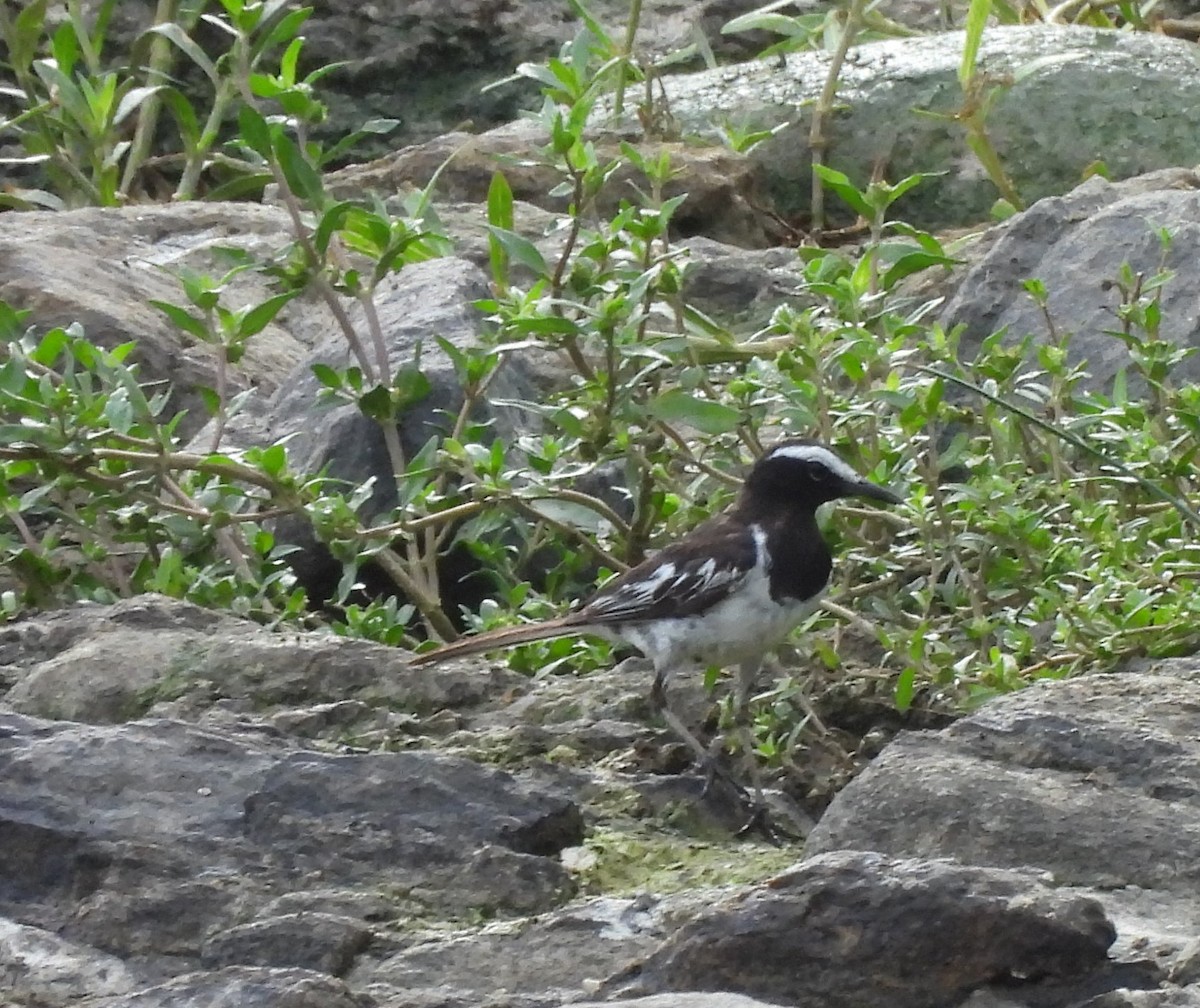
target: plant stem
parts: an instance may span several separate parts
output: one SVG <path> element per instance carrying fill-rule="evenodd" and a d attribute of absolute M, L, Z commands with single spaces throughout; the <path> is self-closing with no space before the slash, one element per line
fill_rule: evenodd
<path fill-rule="evenodd" d="M 817 168 L 825 163 L 825 155 L 831 140 L 825 132 L 826 121 L 832 114 L 838 85 L 845 58 L 861 23 L 866 0 L 851 0 L 842 33 L 831 59 L 822 91 L 814 108 L 810 125 L 809 142 L 812 162 L 811 229 L 816 234 L 825 230 L 824 187 Z"/>

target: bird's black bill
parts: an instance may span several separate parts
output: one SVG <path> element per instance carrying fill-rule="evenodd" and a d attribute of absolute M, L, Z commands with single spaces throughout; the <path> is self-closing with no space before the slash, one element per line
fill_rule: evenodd
<path fill-rule="evenodd" d="M 868 498 L 890 504 L 901 504 L 904 498 L 890 490 L 886 488 L 865 480 L 847 488 L 847 496 L 852 496 Z"/>

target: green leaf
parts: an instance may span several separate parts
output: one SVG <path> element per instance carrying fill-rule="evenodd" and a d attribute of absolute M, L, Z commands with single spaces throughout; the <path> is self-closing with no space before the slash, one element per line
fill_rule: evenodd
<path fill-rule="evenodd" d="M 290 188 L 295 195 L 306 202 L 319 206 L 324 196 L 323 184 L 320 176 L 294 142 L 288 137 L 281 133 L 275 137 L 273 145 L 274 154 Z"/>
<path fill-rule="evenodd" d="M 394 396 L 393 401 L 397 410 L 404 410 L 414 406 L 427 397 L 433 389 L 429 380 L 419 368 L 414 365 L 406 365 L 398 370 L 393 381 Z"/>
<path fill-rule="evenodd" d="M 186 152 L 194 151 L 199 143 L 201 131 L 198 118 L 192 105 L 182 93 L 173 87 L 163 87 L 159 89 L 161 102 L 170 112 L 174 119 Z"/>
<path fill-rule="evenodd" d="M 46 368 L 53 368 L 70 341 L 70 334 L 63 327 L 55 327 L 45 333 L 29 355 L 32 360 Z"/>
<path fill-rule="evenodd" d="M 531 270 L 539 277 L 549 276 L 549 270 L 543 257 L 534 244 L 522 236 L 510 230 L 489 224 L 488 229 L 507 255 Z"/>
<path fill-rule="evenodd" d="M 282 308 L 286 304 L 300 293 L 299 289 L 274 296 L 250 309 L 240 321 L 237 327 L 237 335 L 244 338 L 258 333 L 273 320 Z"/>
<path fill-rule="evenodd" d="M 392 422 L 395 418 L 390 390 L 384 386 L 378 385 L 363 394 L 358 401 L 359 408 L 364 415 L 378 422 Z"/>
<path fill-rule="evenodd" d="M 904 711 L 908 710 L 914 697 L 916 671 L 913 666 L 908 666 L 900 674 L 897 679 L 894 690 L 894 700 L 897 710 Z"/>
<path fill-rule="evenodd" d="M 875 216 L 874 211 L 861 192 L 857 189 L 846 175 L 825 165 L 818 164 L 813 166 L 814 171 L 828 187 L 861 216 L 869 220 Z"/>
<path fill-rule="evenodd" d="M 280 60 L 280 78 L 288 85 L 295 85 L 297 78 L 297 66 L 300 53 L 303 47 L 303 38 L 296 37 L 290 42 Z"/>
<path fill-rule="evenodd" d="M 73 24 L 69 21 L 65 21 L 54 33 L 51 43 L 51 52 L 58 67 L 64 74 L 71 75 L 80 54 L 79 41 Z"/>
<path fill-rule="evenodd" d="M 128 434 L 133 425 L 133 409 L 128 397 L 119 390 L 108 397 L 103 411 L 105 418 L 114 431 L 121 434 Z"/>
<path fill-rule="evenodd" d="M 488 223 L 496 227 L 511 232 L 513 228 L 513 197 L 511 189 L 504 175 L 499 172 L 494 172 L 488 189 L 487 202 Z"/>
<path fill-rule="evenodd" d="M 741 420 L 740 411 L 726 405 L 697 397 L 679 389 L 672 389 L 658 395 L 646 405 L 646 412 L 651 416 L 670 423 L 683 423 L 705 434 L 714 435 L 727 433 L 735 429 Z"/>
<path fill-rule="evenodd" d="M 976 74 L 978 55 L 982 37 L 992 8 L 992 0 L 971 0 L 965 24 L 965 40 L 958 75 L 961 86 L 966 89 Z"/>
<path fill-rule="evenodd" d="M 811 30 L 797 18 L 777 13 L 765 12 L 760 9 L 737 17 L 724 24 L 721 29 L 722 35 L 758 30 L 769 31 L 786 37 L 807 36 Z"/>
<path fill-rule="evenodd" d="M 91 107 L 83 93 L 72 80 L 61 73 L 56 66 L 46 60 L 36 60 L 33 64 L 33 68 L 47 89 L 56 95 L 56 99 L 71 121 L 73 125 L 84 131 L 91 140 L 97 132 L 97 125 L 93 120 Z"/>
<path fill-rule="evenodd" d="M 261 156 L 269 160 L 272 156 L 271 129 L 262 115 L 249 105 L 242 105 L 238 113 L 239 137 L 244 143 Z"/>
<path fill-rule="evenodd" d="M 212 342 L 213 337 L 204 321 L 181 307 L 172 303 L 159 300 L 152 299 L 147 303 L 163 312 L 177 328 L 192 335 L 200 341 L 208 343 Z"/>
<path fill-rule="evenodd" d="M 244 199 L 248 196 L 260 196 L 267 185 L 273 181 L 273 177 L 267 172 L 261 172 L 236 177 L 204 193 L 203 200 L 207 202 L 218 202 Z"/>
<path fill-rule="evenodd" d="M 900 279 L 934 266 L 952 267 L 957 261 L 944 255 L 935 255 L 922 250 L 908 253 L 899 257 L 884 273 L 882 284 L 885 290 L 890 290 Z"/>
<path fill-rule="evenodd" d="M 120 101 L 116 111 L 112 118 L 112 125 L 119 125 L 134 111 L 140 107 L 146 99 L 160 90 L 160 87 L 135 87 L 127 91 Z"/>
<path fill-rule="evenodd" d="M 375 118 L 367 121 L 357 130 L 344 137 L 322 152 L 320 156 L 320 164 L 323 166 L 335 161 L 349 151 L 361 140 L 368 135 L 385 135 L 391 132 L 400 124 L 401 120 L 389 118 Z"/>
<path fill-rule="evenodd" d="M 37 52 L 45 33 L 45 16 L 49 0 L 33 0 L 24 9 L 20 10 L 13 22 L 12 38 L 6 39 L 8 54 L 8 61 L 15 70 L 22 71 L 28 70 Z"/>
<path fill-rule="evenodd" d="M 216 89 L 221 87 L 220 76 L 215 66 L 198 44 L 193 41 L 183 30 L 181 26 L 172 22 L 153 25 L 147 32 L 161 35 L 169 40 L 186 55 L 198 67 L 202 70 Z"/>
<path fill-rule="evenodd" d="M 279 20 L 273 27 L 270 32 L 255 45 L 255 54 L 268 51 L 285 41 L 296 37 L 297 33 L 306 20 L 311 16 L 312 7 L 302 7 L 291 12 Z"/>
<path fill-rule="evenodd" d="M 258 461 L 259 467 L 270 476 L 277 477 L 283 474 L 287 464 L 287 458 L 285 446 L 280 443 L 276 443 L 263 450 L 260 455 Z"/>
<path fill-rule="evenodd" d="M 196 389 L 206 410 L 210 416 L 216 416 L 221 410 L 222 404 L 220 395 L 212 388 L 205 386 L 197 386 Z"/>

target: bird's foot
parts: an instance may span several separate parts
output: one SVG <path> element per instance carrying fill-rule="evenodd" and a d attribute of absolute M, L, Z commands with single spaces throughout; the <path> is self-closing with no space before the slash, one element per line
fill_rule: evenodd
<path fill-rule="evenodd" d="M 718 789 L 725 792 L 738 805 L 745 815 L 744 823 L 733 833 L 738 838 L 757 836 L 776 846 L 782 846 L 784 842 L 794 842 L 803 840 L 803 835 L 783 826 L 773 814 L 762 788 L 757 779 L 751 788 L 740 782 L 724 760 L 725 754 L 722 739 L 714 739 L 701 763 L 705 781 L 700 798 L 718 797 Z"/>
<path fill-rule="evenodd" d="M 766 802 L 760 798 L 751 806 L 749 816 L 744 825 L 733 834 L 739 838 L 758 835 L 774 846 L 781 847 L 785 842 L 798 842 L 804 839 L 803 835 L 785 827 L 773 816 Z"/>

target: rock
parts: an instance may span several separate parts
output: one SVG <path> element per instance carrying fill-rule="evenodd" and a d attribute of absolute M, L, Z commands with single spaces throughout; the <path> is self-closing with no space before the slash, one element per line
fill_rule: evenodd
<path fill-rule="evenodd" d="M 1085 1008 L 1197 1008 L 1200 1004 L 1200 988 L 1193 986 L 1167 990 L 1121 990 L 1109 992 L 1089 1000 L 1085 1004 Z"/>
<path fill-rule="evenodd" d="M 558 998 L 575 997 L 623 967 L 635 955 L 648 952 L 661 940 L 665 921 L 654 900 L 598 898 L 539 920 L 494 925 L 477 933 L 419 943 L 355 974 L 355 979 L 373 986 L 407 991 L 434 990 L 447 983 L 468 1004 L 501 992 L 508 996 L 538 996 L 553 1004 Z"/>
<path fill-rule="evenodd" d="M 196 961 L 203 950 L 215 961 L 231 961 L 230 937 L 209 937 L 258 920 L 257 910 L 285 892 L 334 886 L 412 894 L 431 912 L 449 914 L 484 907 L 503 909 L 515 892 L 520 911 L 543 910 L 559 902 L 570 884 L 556 853 L 582 839 L 580 812 L 569 801 L 462 759 L 423 752 L 336 756 L 296 750 L 285 741 L 252 738 L 162 720 L 107 727 L 48 722 L 0 713 L 0 845 L 0 916 L 17 917 L 108 953 L 154 960 Z M 312 962 L 344 968 L 364 939 L 361 930 L 320 917 L 324 932 L 294 952 Z M 277 917 L 239 934 L 254 961 L 285 955 L 279 932 L 295 923 Z"/>
<path fill-rule="evenodd" d="M 0 685 L 11 684 L 4 701 L 14 710 L 37 716 L 110 724 L 145 714 L 154 704 L 199 718 L 222 698 L 247 702 L 247 711 L 308 702 L 309 714 L 285 717 L 281 728 L 307 724 L 306 734 L 339 734 L 353 721 L 356 711 L 366 715 L 381 705 L 426 714 L 496 696 L 523 680 L 503 670 L 458 666 L 429 669 L 410 666 L 404 654 L 396 649 L 327 634 L 273 633 L 249 621 L 158 596 L 145 594 L 107 606 L 80 605 L 0 627 Z M 335 706 L 318 711 L 320 700 Z"/>
<path fill-rule="evenodd" d="M 1192 138 L 1200 124 L 1200 78 L 1194 72 L 1194 48 L 1190 43 L 1153 34 L 1043 25 L 990 28 L 984 35 L 978 63 L 981 71 L 999 78 L 1037 60 L 1048 60 L 1039 70 L 1000 94 L 986 119 L 987 132 L 1025 203 L 1070 189 L 1093 162 L 1102 161 L 1113 179 L 1196 161 Z M 917 114 L 917 108 L 953 116 L 964 104 L 958 76 L 965 34 L 953 33 L 866 43 L 853 49 L 843 69 L 837 95 L 839 110 L 827 128 L 831 143 L 826 162 L 865 184 L 874 166 L 882 164 L 892 183 L 915 172 L 949 172 L 916 188 L 896 204 L 892 215 L 927 229 L 974 222 L 985 218 L 998 193 L 967 146 L 964 129 L 955 122 Z M 730 121 L 754 129 L 786 128 L 754 149 L 750 159 L 763 169 L 774 212 L 788 219 L 808 212 L 811 160 L 808 145 L 812 104 L 827 79 L 829 55 L 813 51 L 665 78 L 663 83 L 672 118 L 683 135 L 714 136 L 715 123 Z M 1125 96 L 1119 101 L 1097 103 L 1097 94 Z"/>
<path fill-rule="evenodd" d="M 276 969 L 237 966 L 210 972 L 183 975 L 161 984 L 117 997 L 90 997 L 72 1004 L 78 1008 L 375 1008 L 375 1001 L 370 997 L 354 993 L 342 982 L 326 975 L 302 969 Z"/>
<path fill-rule="evenodd" d="M 54 1004 L 73 1002 L 90 995 L 123 995 L 140 986 L 121 960 L 65 940 L 45 930 L 0 918 L 0 990 L 9 997 L 33 1004 Z"/>
<path fill-rule="evenodd" d="M 392 373 L 419 360 L 421 371 L 430 384 L 429 394 L 406 411 L 400 429 L 405 456 L 412 459 L 444 421 L 444 415 L 456 416 L 463 401 L 462 385 L 450 358 L 437 342 L 442 339 L 460 351 L 482 346 L 483 319 L 472 303 L 489 295 L 486 277 L 478 267 L 459 259 L 443 258 L 412 264 L 383 282 L 377 290 L 375 307 L 385 338 Z M 357 485 L 374 476 L 377 486 L 365 509 L 372 516 L 395 503 L 395 485 L 379 425 L 363 415 L 356 404 L 320 404 L 321 385 L 311 370 L 317 362 L 339 369 L 356 363 L 344 334 L 335 328 L 285 380 L 283 389 L 267 409 L 264 421 L 271 441 L 288 438 L 289 459 L 304 473 L 315 473 L 328 466 L 330 475 Z M 537 401 L 557 379 L 540 366 L 549 355 L 509 355 L 489 389 L 492 399 Z M 515 411 L 482 405 L 475 419 L 494 421 L 496 437 L 514 438 Z M 364 337 L 367 330 L 359 306 L 350 310 L 350 320 Z"/>
<path fill-rule="evenodd" d="M 206 940 L 201 951 L 201 963 L 209 970 L 234 965 L 298 967 L 336 976 L 343 976 L 371 940 L 372 931 L 353 919 L 324 913 L 302 912 L 260 919 L 213 934 Z"/>
<path fill-rule="evenodd" d="M 771 1008 L 766 1002 L 738 994 L 724 993 L 674 992 L 643 997 L 599 1002 L 572 1002 L 572 1008 Z"/>
<path fill-rule="evenodd" d="M 1174 659 L 1148 665 L 1144 671 L 1041 683 L 999 698 L 944 731 L 903 734 L 836 798 L 810 835 L 807 850 L 813 856 L 846 848 L 867 849 L 898 857 L 952 857 L 966 864 L 1006 867 L 1026 866 L 1048 872 L 1055 885 L 1098 897 L 1121 934 L 1114 952 L 1127 963 L 1150 962 L 1150 975 L 1165 977 L 1177 960 L 1185 972 L 1189 943 L 1200 930 L 1200 744 L 1193 714 L 1200 706 L 1200 663 L 1195 659 Z"/>
<path fill-rule="evenodd" d="M 388 194 L 415 186 L 424 188 L 436 175 L 439 198 L 486 205 L 488 188 L 495 171 L 502 171 L 515 198 L 542 209 L 562 213 L 567 209 L 567 197 L 553 191 L 562 180 L 562 172 L 531 155 L 547 141 L 539 126 L 529 120 L 519 120 L 476 135 L 453 132 L 416 146 L 404 148 L 365 164 L 349 166 L 327 176 L 328 192 L 340 198 L 357 198 L 364 190 Z M 763 208 L 768 197 L 762 187 L 763 174 L 758 163 L 719 144 L 704 145 L 642 138 L 639 130 L 617 135 L 598 130 L 593 142 L 601 161 L 621 160 L 620 141 L 635 141 L 648 162 L 664 154 L 670 159 L 673 174 L 663 188 L 663 198 L 687 197 L 672 217 L 673 232 L 682 237 L 698 235 L 739 247 L 761 247 L 775 242 L 785 233 Z M 596 198 L 596 213 L 606 216 L 615 213 L 621 201 L 636 198 L 635 186 L 644 186 L 644 175 L 626 162 L 621 165 Z M 561 231 L 551 242 L 561 243 Z"/>
<path fill-rule="evenodd" d="M 1200 747 L 1191 713 L 1200 703 L 1200 676 L 1194 662 L 1182 660 L 1139 674 L 1085 676 L 1061 682 L 1045 682 L 997 699 L 944 731 L 903 734 L 836 798 L 810 837 L 807 850 L 815 854 L 850 847 L 901 856 L 950 856 L 966 863 L 1004 867 L 1033 866 L 1052 873 L 1058 884 L 1089 886 L 1194 887 L 1200 883 Z"/>
<path fill-rule="evenodd" d="M 861 851 L 839 851 L 815 856 L 763 886 L 738 893 L 699 914 L 671 935 L 653 955 L 629 972 L 635 991 L 692 990 L 733 991 L 776 1003 L 815 1008 L 845 1008 L 886 1003 L 896 1008 L 950 1006 L 980 986 L 1084 975 L 1102 966 L 1115 933 L 1096 900 L 1055 893 L 1026 873 L 964 866 L 948 861 L 903 860 Z M 617 981 L 610 981 L 606 992 L 622 993 Z"/>
<path fill-rule="evenodd" d="M 1106 389 L 1118 370 L 1132 366 L 1125 344 L 1108 331 L 1120 327 L 1114 315 L 1122 297 L 1113 284 L 1125 264 L 1148 279 L 1165 269 L 1183 278 L 1200 252 L 1200 175 L 1189 169 L 1167 169 L 1117 183 L 1094 177 L 1065 195 L 1048 197 L 988 232 L 965 253 L 970 265 L 955 269 L 948 278 L 934 274 L 923 295 L 948 297 L 938 319 L 944 327 L 965 326 L 961 352 L 969 360 L 985 337 L 1004 328 L 1013 340 L 1032 334 L 1039 343 L 1050 339 L 1044 314 L 1022 286 L 1029 279 L 1043 280 L 1048 294 L 1048 311 L 1057 331 L 1072 334 L 1071 357 L 1091 374 L 1084 387 Z M 1190 285 L 1177 279 L 1163 288 L 1161 338 L 1180 346 L 1194 345 L 1194 293 Z M 1172 380 L 1179 383 L 1200 381 L 1200 361 L 1195 354 L 1171 368 Z M 1159 231 L 1165 228 L 1171 233 L 1170 246 L 1164 249 Z"/>
<path fill-rule="evenodd" d="M 178 430 L 185 437 L 199 429 L 207 415 L 196 388 L 216 385 L 216 361 L 212 350 L 181 334 L 149 300 L 155 299 L 178 304 L 187 300 L 172 272 L 187 270 L 216 277 L 229 269 L 215 260 L 214 248 L 227 245 L 267 259 L 286 245 L 289 225 L 284 210 L 264 205 L 197 203 L 85 209 L 62 212 L 7 213 L 0 215 L 0 300 L 32 311 L 31 322 L 43 327 L 82 324 L 89 339 L 107 348 L 135 340 L 142 381 L 172 381 L 174 392 L 167 411 L 189 410 Z M 301 317 L 288 305 L 275 322 L 248 343 L 240 365 L 229 373 L 231 395 L 254 386 L 267 395 L 303 358 L 306 349 L 289 319 Z M 237 309 L 271 296 L 264 278 L 243 272 L 224 297 L 224 304 Z"/>

